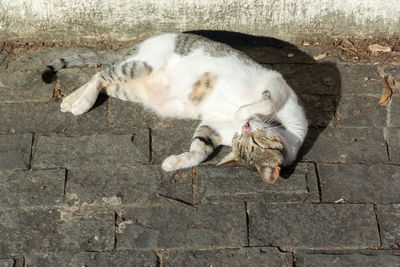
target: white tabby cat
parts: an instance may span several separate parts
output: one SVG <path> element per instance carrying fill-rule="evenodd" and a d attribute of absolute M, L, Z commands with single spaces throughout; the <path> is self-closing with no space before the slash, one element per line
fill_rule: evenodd
<path fill-rule="evenodd" d="M 137 45 L 125 59 L 109 68 L 95 74 L 93 78 L 62 101 L 60 110 L 78 115 L 85 113 L 93 106 L 99 93 L 103 92 L 109 95 L 123 100 L 139 102 L 163 117 L 198 119 L 202 120 L 196 131 L 189 152 L 170 156 L 163 161 L 162 167 L 166 172 L 196 166 L 206 159 L 218 145 L 232 145 L 232 139 L 235 133 L 240 133 L 243 126 L 257 115 L 268 117 L 269 122 L 265 127 L 268 131 L 269 136 L 273 135 L 278 138 L 283 145 L 284 157 L 283 165 L 289 165 L 294 161 L 307 133 L 308 126 L 304 111 L 296 95 L 278 72 L 262 67 L 244 54 L 226 45 L 196 35 L 195 34 L 163 34 L 152 37 Z M 90 56 L 81 55 L 54 61 L 45 72 L 43 77 L 51 75 L 64 68 L 88 63 Z M 269 166 L 274 170 L 258 170 L 273 176 L 269 181 L 274 182 L 279 174 L 279 166 Z M 271 118 L 282 127 L 271 126 Z"/>

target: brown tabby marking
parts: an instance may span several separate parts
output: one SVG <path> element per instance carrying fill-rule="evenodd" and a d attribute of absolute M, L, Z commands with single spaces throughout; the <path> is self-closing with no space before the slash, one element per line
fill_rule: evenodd
<path fill-rule="evenodd" d="M 193 103 L 197 104 L 201 102 L 203 98 L 211 92 L 214 86 L 215 82 L 217 78 L 216 76 L 206 72 L 194 83 L 192 92 L 190 93 L 189 98 Z"/>
<path fill-rule="evenodd" d="M 196 131 L 195 135 L 193 139 L 193 143 L 195 143 L 208 154 L 211 154 L 214 149 L 218 146 L 219 146 L 222 140 L 221 136 L 214 130 L 208 126 L 204 125 L 201 125 Z"/>
<path fill-rule="evenodd" d="M 263 181 L 268 184 L 274 183 L 279 178 L 280 166 L 284 160 L 284 145 L 278 136 L 270 135 L 266 135 L 263 129 L 259 129 L 251 132 L 243 132 L 241 135 L 235 134 L 232 140 L 232 152 L 228 155 L 220 162 L 216 165 L 225 165 L 240 164 L 247 168 L 258 170 Z M 249 125 L 247 122 L 244 127 Z"/>

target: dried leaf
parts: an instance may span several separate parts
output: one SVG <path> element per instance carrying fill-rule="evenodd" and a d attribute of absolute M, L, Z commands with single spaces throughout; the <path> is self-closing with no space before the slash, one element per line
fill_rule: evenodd
<path fill-rule="evenodd" d="M 386 106 L 389 102 L 391 99 L 393 92 L 388 82 L 388 76 L 384 76 L 383 83 L 383 88 L 381 98 L 378 104 L 378 106 Z"/>
<path fill-rule="evenodd" d="M 315 61 L 316 60 L 317 61 L 322 59 L 326 57 L 327 55 L 328 54 L 324 53 L 313 57 Z"/>
<path fill-rule="evenodd" d="M 346 38 L 343 39 L 345 45 L 351 50 L 354 52 L 357 52 L 357 50 L 355 46 Z"/>
<path fill-rule="evenodd" d="M 387 46 L 383 46 L 378 44 L 372 44 L 368 46 L 369 50 L 371 50 L 373 53 L 378 52 L 391 52 L 391 47 Z"/>

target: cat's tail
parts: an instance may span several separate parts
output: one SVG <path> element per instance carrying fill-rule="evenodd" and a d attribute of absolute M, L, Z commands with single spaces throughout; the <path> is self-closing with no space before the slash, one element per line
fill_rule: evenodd
<path fill-rule="evenodd" d="M 123 57 L 130 52 L 131 49 L 124 48 L 124 49 L 93 52 L 82 54 L 75 55 L 68 57 L 55 60 L 48 65 L 42 74 L 42 80 L 46 83 L 51 83 L 56 79 L 56 75 L 59 70 L 72 67 L 79 67 L 91 65 L 110 65 L 118 61 L 122 60 Z"/>

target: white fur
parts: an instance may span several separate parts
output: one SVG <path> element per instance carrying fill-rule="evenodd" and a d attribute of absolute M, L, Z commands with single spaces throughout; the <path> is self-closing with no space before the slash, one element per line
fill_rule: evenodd
<path fill-rule="evenodd" d="M 302 108 L 299 104 L 297 97 L 279 73 L 262 67 L 257 64 L 246 64 L 235 56 L 215 57 L 208 55 L 200 48 L 185 56 L 174 53 L 176 34 L 163 34 L 146 40 L 139 45 L 137 54 L 129 58 L 123 62 L 135 61 L 148 62 L 153 68 L 152 74 L 145 78 L 120 84 L 126 89 L 124 96 L 116 95 L 112 88 L 105 88 L 108 94 L 126 100 L 141 102 L 144 106 L 153 110 L 161 116 L 166 117 L 201 119 L 201 124 L 208 125 L 217 131 L 222 138 L 222 145 L 231 145 L 232 138 L 235 132 L 240 132 L 241 127 L 250 116 L 257 113 L 266 115 L 274 114 L 287 130 L 300 141 L 296 151 L 303 141 L 307 131 L 307 122 Z M 71 112 L 75 115 L 81 114 L 89 110 L 99 93 L 96 75 L 91 81 L 66 98 L 62 101 L 61 108 L 63 112 Z M 210 73 L 217 77 L 212 92 L 198 104 L 193 103 L 188 97 L 193 88 L 193 84 L 206 72 Z M 204 155 L 191 149 L 191 152 L 167 158 L 162 165 L 165 170 L 169 171 L 196 165 L 205 159 Z M 270 101 L 261 101 L 262 93 L 268 89 L 272 95 Z"/>

